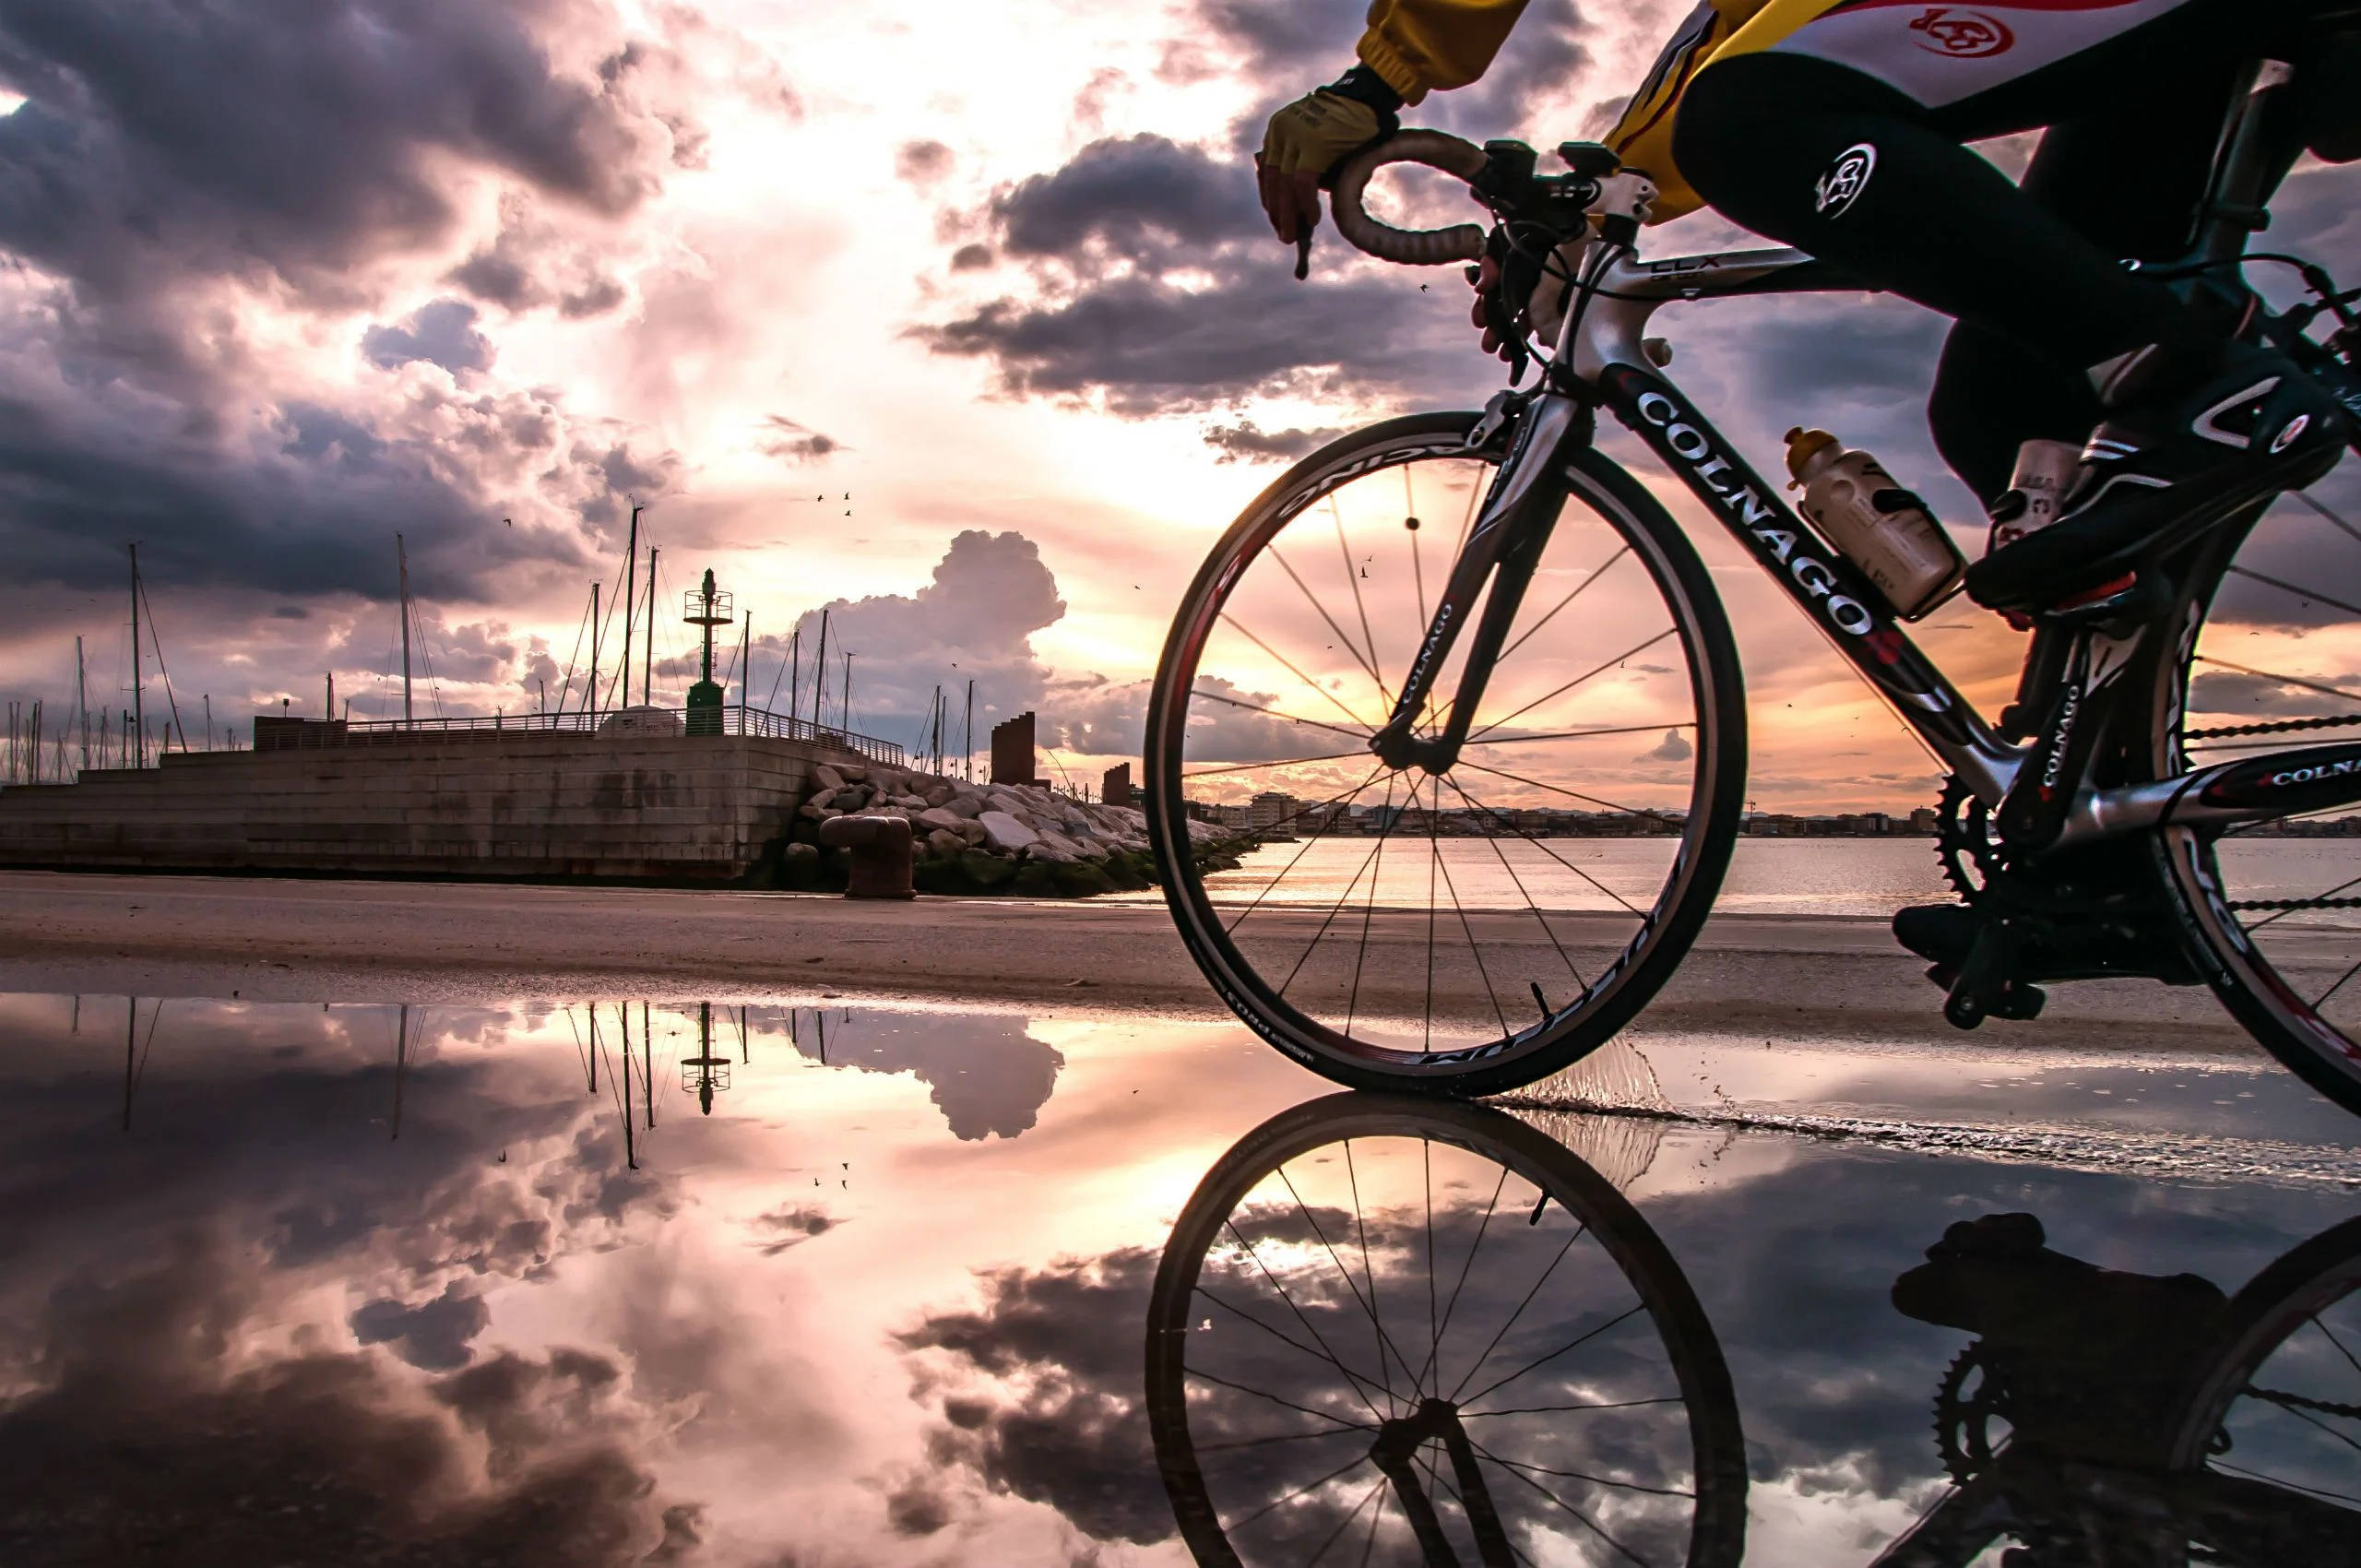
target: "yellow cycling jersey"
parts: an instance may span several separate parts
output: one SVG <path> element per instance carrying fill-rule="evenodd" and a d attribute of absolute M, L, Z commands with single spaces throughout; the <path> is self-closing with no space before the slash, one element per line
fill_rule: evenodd
<path fill-rule="evenodd" d="M 1680 97 L 1699 68 L 1714 57 L 1767 48 L 1836 6 L 1842 0 L 1702 0 L 1674 33 L 1605 140 L 1631 166 L 1647 172 L 1662 191 L 1653 215 L 1657 222 L 1694 210 L 1703 203 L 1680 175 L 1671 158 L 1672 124 Z M 1465 86 L 1480 77 L 1507 39 L 1527 0 L 1373 0 L 1358 56 L 1411 104 L 1430 92 Z"/>

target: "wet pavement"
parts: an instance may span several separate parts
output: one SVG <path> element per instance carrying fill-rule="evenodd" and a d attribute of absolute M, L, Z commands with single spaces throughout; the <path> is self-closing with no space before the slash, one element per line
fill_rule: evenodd
<path fill-rule="evenodd" d="M 1503 1111 L 1335 1096 L 1230 1024 L 871 1006 L 848 998 L 399 1006 L 0 995 L 0 1563 L 1878 1563 L 2015 1564 L 2361 1560 L 2361 1131 L 2268 1060 L 2241 1051 L 2019 1050 L 1995 1030 L 1970 1048 L 1643 1035 Z"/>

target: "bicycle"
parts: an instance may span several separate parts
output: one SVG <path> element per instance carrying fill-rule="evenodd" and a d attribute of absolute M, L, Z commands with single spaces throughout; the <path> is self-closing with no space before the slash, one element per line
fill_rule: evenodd
<path fill-rule="evenodd" d="M 1531 391 L 1504 390 L 1481 412 L 1413 414 L 1345 435 L 1302 460 L 1252 501 L 1213 551 L 1177 611 L 1151 694 L 1145 750 L 1149 828 L 1169 908 L 1192 956 L 1228 1006 L 1266 1041 L 1313 1071 L 1352 1087 L 1465 1096 L 1505 1091 L 1556 1073 L 1614 1037 L 1669 980 L 1702 928 L 1739 833 L 1747 745 L 1743 679 L 1725 612 L 1694 548 L 1661 501 L 1596 444 L 1601 410 L 1633 432 L 1947 768 L 1936 837 L 1945 876 L 1993 916 L 1964 962 L 1937 973 L 1954 1025 L 2035 1016 L 2048 980 L 2130 974 L 2210 987 L 2247 1031 L 2321 1093 L 2361 1112 L 2361 933 L 2336 921 L 2361 904 L 2361 873 L 2308 882 L 2277 846 L 2361 801 L 2361 742 L 2288 748 L 2256 737 L 2361 724 L 2361 683 L 2321 671 L 2277 628 L 2361 615 L 2361 591 L 2340 590 L 2304 528 L 2350 547 L 2361 531 L 2329 513 L 2256 527 L 2276 497 L 2190 516 L 2145 549 L 2133 591 L 2037 623 L 2011 707 L 1987 721 L 1909 637 L 1875 587 L 1795 514 L 1664 373 L 1671 354 L 1645 326 L 1668 303 L 1860 288 L 1800 251 L 1775 249 L 1642 260 L 1635 246 L 1650 186 L 1601 147 L 1563 144 L 1568 174 L 1541 175 L 1533 148 L 1414 130 L 1357 156 L 1339 172 L 1333 203 L 1339 232 L 1372 256 L 1415 266 L 1476 259 L 1489 242 L 1483 227 L 1404 231 L 1368 216 L 1363 193 L 1383 165 L 1420 163 L 1461 180 L 1491 211 L 1507 247 L 1530 257 L 1572 255 L 1563 326 Z M 2231 113 L 2186 260 L 2157 270 L 2187 288 L 2252 303 L 2247 321 L 2361 413 L 2361 298 L 2299 257 L 2246 254 L 2298 135 L 2275 113 L 2291 70 L 2257 60 Z M 1189 791 L 1259 786 L 1264 821 L 1225 830 L 1192 823 Z M 2275 313 L 2244 291 L 2242 267 L 2260 260 L 2293 266 L 2308 297 Z M 1427 517 L 1458 530 L 1432 584 L 1424 560 Z M 1226 874 L 1205 839 L 1269 855 Z M 1251 886 L 1226 906 L 1209 877 Z"/>
<path fill-rule="evenodd" d="M 1735 1568 L 1744 1556 L 1750 1452 L 1731 1376 L 1713 1327 L 1671 1253 L 1609 1176 L 1537 1126 L 1488 1107 L 1350 1092 L 1293 1107 L 1247 1134 L 1208 1171 L 1176 1221 L 1150 1293 L 1144 1393 L 1158 1469 L 1182 1539 L 1199 1564 L 1334 1561 L 1498 1565 L 1580 1561 Z M 2130 1277 L 2136 1294 L 2028 1287 L 2034 1322 L 1969 1344 L 1940 1375 L 1934 1400 L 1936 1452 L 1952 1484 L 1874 1558 L 1871 1568 L 2189 1564 L 2361 1563 L 2361 1500 L 2352 1481 L 2361 1408 L 2361 1218 L 2299 1243 L 2225 1299 L 2202 1280 Z"/>

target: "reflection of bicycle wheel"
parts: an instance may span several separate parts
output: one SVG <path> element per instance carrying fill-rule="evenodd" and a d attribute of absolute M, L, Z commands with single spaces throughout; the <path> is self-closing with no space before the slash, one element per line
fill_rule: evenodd
<path fill-rule="evenodd" d="M 2340 1545 L 2336 1562 L 2353 1562 L 2361 1534 L 2361 1218 L 2318 1235 L 2262 1271 L 2230 1301 L 2219 1355 L 2195 1380 L 2171 1457 L 2175 1469 L 2203 1467 L 2212 1477 L 2201 1512 L 2202 1531 L 2228 1561 L 2248 1562 L 2296 1547 Z"/>
<path fill-rule="evenodd" d="M 1146 1403 L 1158 1459 L 1182 1536 L 1199 1562 L 1550 1563 L 1735 1565 L 1742 1552 L 1747 1478 L 1732 1384 L 1708 1322 L 1671 1256 L 1625 1198 L 1565 1147 L 1513 1117 L 1474 1106 L 1346 1093 L 1295 1108 L 1250 1133 L 1206 1174 L 1174 1229 L 1155 1283 L 1147 1337 Z"/>

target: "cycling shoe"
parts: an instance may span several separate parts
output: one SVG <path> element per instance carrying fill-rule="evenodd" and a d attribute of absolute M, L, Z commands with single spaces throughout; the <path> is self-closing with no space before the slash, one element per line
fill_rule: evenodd
<path fill-rule="evenodd" d="M 1964 582 L 1971 599 L 1991 610 L 2046 610 L 2122 576 L 2150 551 L 2262 496 L 2311 483 L 2333 467 L 2347 439 L 2346 415 L 2331 393 L 2277 350 L 2232 342 L 2212 372 L 2191 386 L 2149 397 L 2134 394 L 2094 431 L 2082 453 L 2083 469 L 2054 524 L 2004 545 L 1970 567 Z"/>
<path fill-rule="evenodd" d="M 2108 917 L 2018 917 L 2024 942 L 2012 980 L 2026 983 L 2103 978 L 2148 978 L 2172 984 L 2194 984 L 2198 979 L 2182 956 L 2177 939 L 2147 921 L 2127 914 Z M 1984 909 L 1958 902 L 1908 907 L 1897 910 L 1891 925 L 1898 944 L 1934 965 L 1929 977 L 1948 989 L 1973 950 L 1990 918 Z"/>

